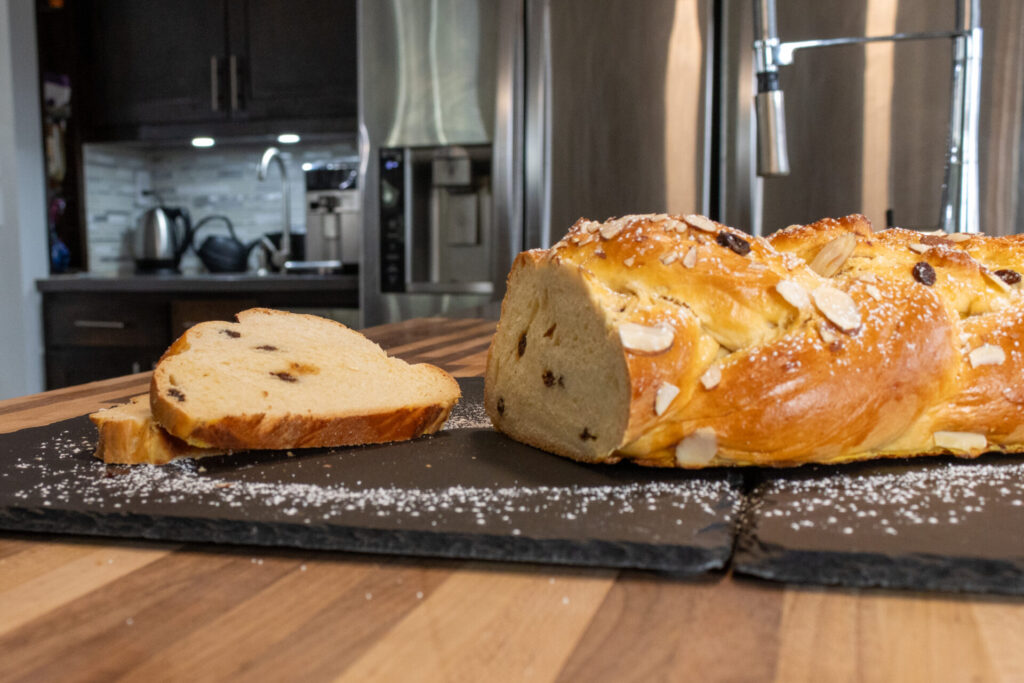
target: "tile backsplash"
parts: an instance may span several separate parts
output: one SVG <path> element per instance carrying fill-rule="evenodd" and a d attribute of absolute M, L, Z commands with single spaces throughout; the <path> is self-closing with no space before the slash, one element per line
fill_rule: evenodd
<path fill-rule="evenodd" d="M 282 223 L 282 187 L 277 166 L 272 166 L 268 180 L 261 182 L 256 179 L 259 160 L 266 145 L 219 145 L 209 149 L 181 148 L 143 148 L 120 144 L 91 144 L 84 147 L 83 158 L 87 223 L 89 272 L 99 274 L 128 274 L 134 270 L 131 248 L 131 233 L 143 211 L 159 203 L 188 209 L 194 223 L 209 215 L 225 215 L 231 220 L 240 239 L 248 243 L 265 233 L 278 231 Z M 303 164 L 324 161 L 358 161 L 356 142 L 353 138 L 324 142 L 279 146 L 284 156 L 291 185 L 291 224 L 293 229 L 304 230 L 305 213 Z M 196 241 L 200 243 L 205 235 L 227 230 L 222 222 L 212 221 L 200 230 Z M 202 266 L 193 253 L 187 253 L 181 262 L 185 272 L 202 270 Z M 142 190 L 151 190 L 156 196 L 144 196 Z"/>

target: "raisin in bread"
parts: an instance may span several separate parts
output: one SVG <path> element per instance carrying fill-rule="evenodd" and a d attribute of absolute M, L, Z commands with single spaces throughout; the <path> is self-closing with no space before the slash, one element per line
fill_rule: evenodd
<path fill-rule="evenodd" d="M 192 327 L 165 352 L 154 370 L 149 398 L 153 416 L 168 432 L 194 446 L 235 450 L 317 447 L 377 443 L 404 440 L 438 430 L 461 394 L 455 380 L 443 370 L 428 364 L 411 365 L 400 359 L 388 357 L 378 345 L 339 323 L 319 317 L 264 309 L 251 309 L 237 314 L 238 323 L 206 322 Z"/>
<path fill-rule="evenodd" d="M 862 215 L 785 229 L 768 240 L 753 237 L 700 216 L 628 216 L 602 223 L 580 219 L 553 248 L 520 253 L 511 270 L 498 329 L 488 355 L 484 404 L 496 428 L 516 439 L 587 463 L 631 460 L 644 465 L 691 468 L 724 465 L 790 465 L 944 453 L 973 457 L 987 450 L 1024 451 L 1024 309 L 1019 274 L 1024 268 L 1024 238 L 925 234 L 897 229 L 875 232 Z"/>
<path fill-rule="evenodd" d="M 198 448 L 170 435 L 152 420 L 148 394 L 131 398 L 129 402 L 96 412 L 88 416 L 98 429 L 99 437 L 95 456 L 107 463 L 126 464 L 146 464 L 163 465 L 177 458 L 195 458 L 223 454 L 223 450 Z"/>

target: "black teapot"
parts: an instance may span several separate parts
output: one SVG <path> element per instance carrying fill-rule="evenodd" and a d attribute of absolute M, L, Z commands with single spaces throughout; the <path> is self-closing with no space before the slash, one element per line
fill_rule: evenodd
<path fill-rule="evenodd" d="M 204 218 L 195 225 L 192 231 L 193 241 L 200 228 L 211 221 L 218 220 L 224 222 L 228 229 L 229 235 L 212 235 L 207 237 L 199 247 L 192 246 L 200 260 L 210 273 L 241 273 L 247 270 L 249 254 L 259 241 L 246 244 L 238 239 L 233 224 L 225 215 L 212 215 Z"/>

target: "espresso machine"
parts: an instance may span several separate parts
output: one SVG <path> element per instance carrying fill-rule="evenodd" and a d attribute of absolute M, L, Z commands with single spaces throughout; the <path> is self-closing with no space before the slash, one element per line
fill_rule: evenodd
<path fill-rule="evenodd" d="M 360 199 L 357 183 L 358 171 L 356 164 L 334 163 L 316 164 L 305 172 L 306 186 L 306 237 L 305 252 L 308 263 L 319 264 L 320 271 L 355 272 L 358 268 L 361 246 L 361 222 Z"/>

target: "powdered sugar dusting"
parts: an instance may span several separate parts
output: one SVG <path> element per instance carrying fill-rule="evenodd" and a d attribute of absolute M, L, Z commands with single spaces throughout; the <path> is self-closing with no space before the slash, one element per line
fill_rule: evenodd
<path fill-rule="evenodd" d="M 448 419 L 442 429 L 446 430 L 463 429 L 488 428 L 491 426 L 491 422 L 482 404 L 475 401 L 460 401 L 453 409 Z"/>
<path fill-rule="evenodd" d="M 943 460 L 915 461 L 913 465 L 897 466 L 891 471 L 859 472 L 825 468 L 820 475 L 775 478 L 758 485 L 750 496 L 751 504 L 745 515 L 759 527 L 776 519 L 798 533 L 803 530 L 844 534 L 895 536 L 912 532 L 916 526 L 946 526 L 955 528 L 984 513 L 1004 515 L 1011 510 L 1024 507 L 1024 462 L 953 461 Z"/>
<path fill-rule="evenodd" d="M 360 451 L 334 453 L 308 459 L 288 458 L 288 465 L 311 467 L 319 482 L 284 481 L 278 470 L 269 475 L 252 463 L 214 466 L 210 461 L 179 460 L 165 466 L 107 466 L 90 456 L 95 444 L 89 436 L 73 436 L 66 431 L 40 444 L 41 455 L 15 457 L 14 466 L 23 475 L 17 479 L 31 483 L 12 493 L 18 507 L 87 507 L 100 513 L 176 514 L 173 506 L 187 502 L 188 515 L 205 508 L 213 518 L 288 522 L 294 524 L 331 524 L 435 530 L 454 529 L 517 535 L 539 515 L 557 518 L 560 526 L 590 531 L 591 525 L 606 526 L 600 519 L 619 518 L 623 527 L 646 522 L 630 520 L 633 515 L 680 520 L 677 543 L 713 525 L 731 525 L 740 507 L 735 478 L 716 476 L 618 482 L 601 485 L 554 486 L 516 483 L 510 486 L 462 485 L 454 476 L 443 486 L 373 485 L 347 476 L 345 459 Z M 455 415 L 456 422 L 475 425 L 483 411 L 472 410 Z M 651 530 L 647 542 L 667 541 Z"/>

